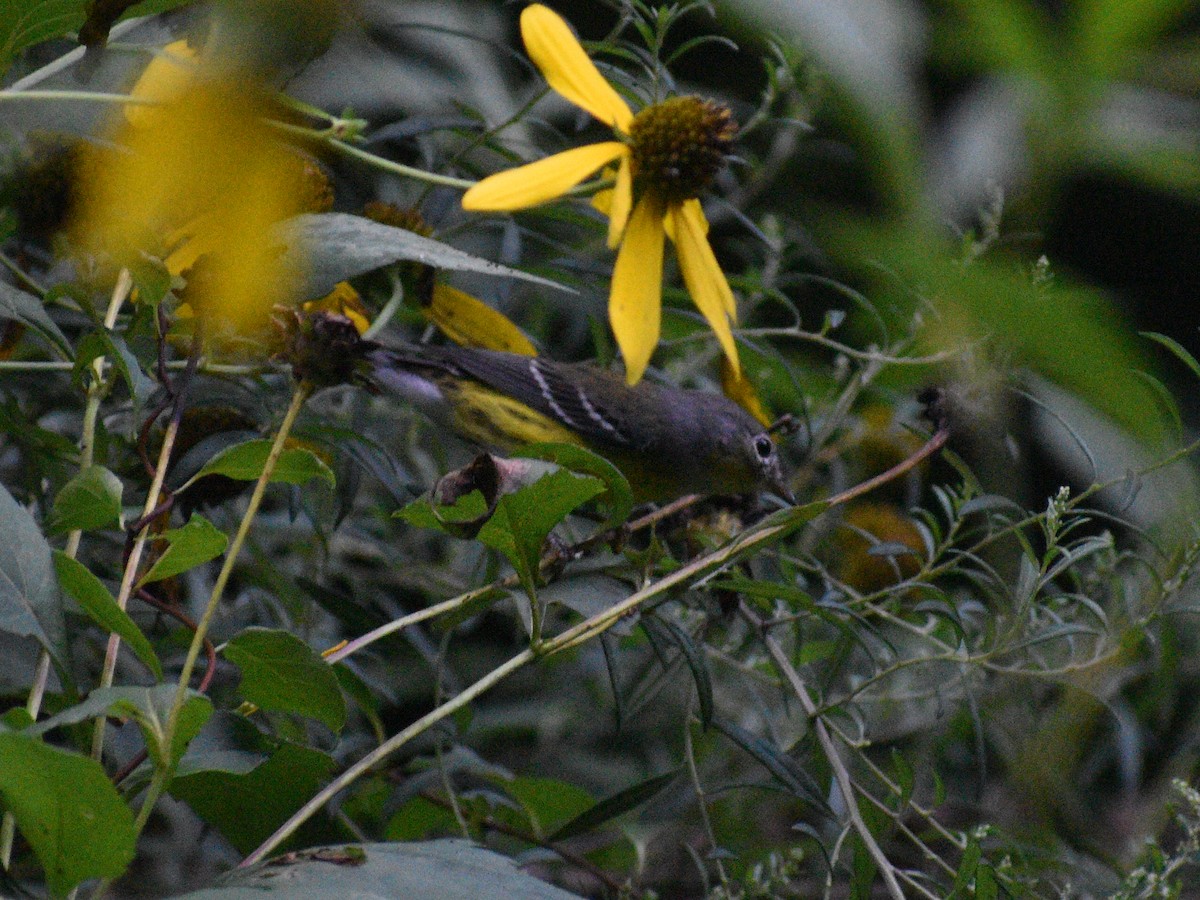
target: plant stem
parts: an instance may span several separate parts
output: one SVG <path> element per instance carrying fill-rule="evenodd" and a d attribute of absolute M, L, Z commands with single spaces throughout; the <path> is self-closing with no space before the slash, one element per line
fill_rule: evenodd
<path fill-rule="evenodd" d="M 83 58 L 86 51 L 86 47 L 80 46 L 69 51 L 57 59 L 27 75 L 12 84 L 8 90 L 15 91 L 24 91 L 28 88 L 45 80 Z M 109 36 L 110 43 L 134 29 L 147 20 L 149 15 L 117 23 L 110 31 Z"/>
<path fill-rule="evenodd" d="M 0 253 L 0 263 L 12 273 L 16 278 L 24 283 L 42 299 L 44 300 L 46 292 L 45 288 L 31 276 L 18 266 L 16 262 L 3 253 Z"/>
<path fill-rule="evenodd" d="M 248 503 L 247 508 L 216 579 L 205 609 L 198 623 L 181 670 L 175 695 L 163 730 L 161 759 L 165 759 L 167 764 L 155 769 L 134 825 L 136 834 L 140 834 L 172 776 L 176 761 L 172 759 L 174 743 L 180 717 L 188 696 L 191 677 L 212 620 L 219 605 L 239 555 L 283 449 L 301 409 L 312 391 L 312 386 L 305 381 L 297 386 Z M 101 882 L 92 896 L 94 900 L 103 896 L 112 880 L 106 880 Z M 165 465 L 159 465 L 157 476 L 165 472 Z"/>
<path fill-rule="evenodd" d="M 76 101 L 108 104 L 154 106 L 161 105 L 161 101 L 136 97 L 125 94 L 85 91 L 55 90 L 33 90 L 23 91 L 8 89 L 0 91 L 0 102 L 9 101 Z"/>
<path fill-rule="evenodd" d="M 763 642 L 776 667 L 788 683 L 810 720 L 845 802 L 850 822 L 881 874 L 890 896 L 896 900 L 904 900 L 904 894 L 897 877 L 895 868 L 874 839 L 859 809 L 853 785 L 828 729 L 802 679 L 779 644 L 766 630 L 762 619 L 743 602 L 740 607 L 741 616 L 761 634 Z"/>
<path fill-rule="evenodd" d="M 763 524 L 736 537 L 718 549 L 697 558 L 653 583 L 647 585 L 624 600 L 542 643 L 539 649 L 541 654 L 548 656 L 581 644 L 601 633 L 651 599 L 730 564 L 752 549 L 778 541 L 828 508 L 828 501 L 820 501 L 801 507 L 793 508 L 773 517 Z"/>
<path fill-rule="evenodd" d="M 634 594 L 607 610 L 588 619 L 554 638 L 527 649 L 492 671 L 446 703 L 438 707 L 385 742 L 350 767 L 311 799 L 239 865 L 244 867 L 260 861 L 288 838 L 327 802 L 373 766 L 450 714 L 463 707 L 520 668 L 541 657 L 551 655 L 582 643 L 601 633 L 649 599 L 731 563 L 751 549 L 780 540 L 831 506 L 852 499 L 905 472 L 942 446 L 949 435 L 944 430 L 938 432 L 919 452 L 892 469 L 830 499 L 784 511 L 760 527 L 734 539 L 722 548 L 695 560 Z M 408 625 L 461 607 L 479 593 L 473 592 L 394 621 L 342 647 L 327 657 L 332 664 L 382 636 L 399 630 Z M 852 803 L 853 793 L 846 792 L 847 802 Z"/>
<path fill-rule="evenodd" d="M 237 531 L 213 586 L 208 603 L 198 623 L 180 674 L 176 695 L 169 715 L 164 739 L 169 749 L 186 698 L 193 670 L 204 645 L 204 640 L 232 573 L 235 564 L 266 491 L 275 467 L 301 409 L 312 391 L 312 386 L 305 381 L 298 385 L 278 430 L 262 471 L 256 483 Z"/>
<path fill-rule="evenodd" d="M 332 136 L 325 131 L 272 120 L 268 120 L 268 124 L 285 133 L 308 140 L 316 141 L 347 156 L 366 162 L 379 169 L 432 184 L 465 189 L 472 187 L 476 182 L 471 180 L 440 175 L 400 164 L 354 146 Z"/>
<path fill-rule="evenodd" d="M 71 372 L 74 368 L 74 363 L 69 361 L 24 360 L 0 360 L 0 372 L 8 371 L 19 372 Z M 254 376 L 277 369 L 273 366 L 229 364 L 206 362 L 199 365 L 196 370 L 209 374 L 231 375 L 235 376 L 242 375 Z M 166 368 L 170 370 L 178 370 L 187 369 L 188 360 L 173 360 L 168 363 Z"/>
<path fill-rule="evenodd" d="M 323 656 L 331 665 L 385 637 L 426 620 L 447 614 L 481 601 L 491 593 L 506 590 L 519 584 L 519 578 L 514 574 L 484 586 L 386 623 L 343 645 Z M 623 529 L 631 533 L 648 528 L 695 503 L 700 498 L 695 495 L 688 495 L 643 516 L 620 529 L 611 529 L 585 539 L 564 550 L 551 550 L 540 561 L 539 570 L 544 571 L 571 559 L 597 546 L 612 542 Z"/>
<path fill-rule="evenodd" d="M 417 623 L 449 613 L 468 605 L 499 589 L 498 585 L 489 585 L 482 588 L 468 592 L 386 623 L 345 644 L 325 656 L 326 661 L 331 665 L 383 638 Z"/>
<path fill-rule="evenodd" d="M 33 720 L 37 717 L 48 678 L 51 659 L 49 653 L 43 649 L 39 655 L 32 686 L 26 708 Z M 11 855 L 15 837 L 15 818 L 11 812 L 6 811 L 0 824 L 0 868 L 8 871 L 11 861 Z"/>
<path fill-rule="evenodd" d="M 692 711 L 689 707 L 689 712 L 683 724 L 684 756 L 686 761 L 689 779 L 696 799 L 697 807 L 710 851 L 714 852 L 720 849 L 707 807 L 708 801 L 700 778 L 691 731 L 692 723 Z M 721 884 L 727 895 L 732 895 L 729 878 L 722 860 L 719 856 L 714 855 L 713 859 Z"/>
<path fill-rule="evenodd" d="M 372 339 L 384 329 L 395 313 L 402 305 L 404 297 L 403 279 L 399 275 L 397 270 L 393 268 L 390 273 L 392 284 L 392 293 L 368 328 L 362 335 L 364 339 Z"/>

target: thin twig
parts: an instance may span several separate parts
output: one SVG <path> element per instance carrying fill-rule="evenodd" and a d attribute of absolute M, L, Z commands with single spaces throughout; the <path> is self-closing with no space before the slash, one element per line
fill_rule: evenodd
<path fill-rule="evenodd" d="M 862 816 L 849 774 L 828 729 L 802 679 L 779 644 L 764 627 L 763 620 L 743 602 L 739 610 L 742 617 L 760 633 L 763 642 L 776 667 L 788 683 L 809 718 L 844 799 L 851 824 L 880 872 L 890 895 L 897 900 L 904 900 L 904 894 L 897 878 L 896 869 L 879 846 Z"/>
<path fill-rule="evenodd" d="M 490 594 L 515 587 L 520 583 L 516 575 L 510 575 L 482 588 L 478 588 L 386 623 L 346 643 L 324 657 L 331 665 L 390 635 L 427 620 L 451 613 L 483 600 Z M 624 526 L 604 531 L 563 549 L 552 549 L 540 560 L 539 571 L 546 571 L 566 561 L 575 559 L 588 550 L 617 540 L 625 534 L 631 534 L 649 527 L 695 504 L 700 498 L 695 495 L 688 495 L 650 512 Z"/>
<path fill-rule="evenodd" d="M 471 685 L 459 694 L 410 725 L 352 765 L 314 796 L 247 857 L 239 866 L 244 867 L 259 861 L 274 850 L 332 798 L 357 780 L 360 776 L 385 759 L 413 738 L 423 733 L 438 722 L 465 706 L 519 669 L 532 662 L 537 658 L 532 649 L 527 648 Z"/>
<path fill-rule="evenodd" d="M 302 381 L 296 388 L 276 434 L 262 471 L 255 485 L 236 533 L 228 548 L 223 564 L 215 580 L 208 602 L 198 623 L 182 667 L 174 697 L 163 731 L 162 745 L 168 758 L 175 741 L 181 715 L 190 692 L 189 682 L 211 624 L 256 515 L 283 449 L 302 408 L 313 389 L 311 384 Z M 165 764 L 155 770 L 134 823 L 135 834 L 140 834 L 173 774 L 174 766 L 169 758 Z M 93 895 L 93 900 L 103 896 L 111 884 L 111 878 L 101 881 Z M 173 417 L 168 427 L 169 433 L 178 426 Z M 161 476 L 165 471 L 165 463 L 156 475 Z"/>

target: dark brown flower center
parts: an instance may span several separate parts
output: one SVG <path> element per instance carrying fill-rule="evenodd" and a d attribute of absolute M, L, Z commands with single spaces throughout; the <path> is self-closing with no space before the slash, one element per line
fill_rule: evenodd
<path fill-rule="evenodd" d="M 728 107 L 694 96 L 672 98 L 645 108 L 634 117 L 630 129 L 634 173 L 647 189 L 657 193 L 668 203 L 676 203 L 699 196 L 710 186 L 729 152 L 737 129 Z"/>
<path fill-rule="evenodd" d="M 423 237 L 430 237 L 433 233 L 433 228 L 426 222 L 421 213 L 416 207 L 404 208 L 380 201 L 370 201 L 363 207 L 363 216 L 383 224 L 413 232 Z"/>

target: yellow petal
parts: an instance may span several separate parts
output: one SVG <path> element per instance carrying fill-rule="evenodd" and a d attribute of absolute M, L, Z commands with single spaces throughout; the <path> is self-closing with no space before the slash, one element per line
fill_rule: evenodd
<path fill-rule="evenodd" d="M 164 243 L 169 250 L 164 262 L 169 272 L 174 276 L 181 275 L 193 266 L 199 257 L 214 250 L 221 245 L 221 223 L 213 220 L 213 214 L 209 212 L 199 214 L 180 227 L 170 231 L 166 234 Z"/>
<path fill-rule="evenodd" d="M 737 351 L 729 322 L 734 318 L 730 311 L 736 310 L 732 292 L 708 242 L 698 200 L 669 207 L 668 216 L 672 218 L 678 260 L 684 281 L 690 295 L 716 335 L 736 374 L 740 373 Z"/>
<path fill-rule="evenodd" d="M 703 212 L 703 208 L 699 199 L 692 199 L 684 200 L 681 205 L 685 214 L 693 218 L 698 222 L 704 236 L 707 236 L 709 232 L 709 224 Z"/>
<path fill-rule="evenodd" d="M 618 168 L 608 214 L 610 218 L 608 237 L 608 247 L 614 250 L 620 242 L 628 222 L 633 202 L 631 155 L 622 158 Z"/>
<path fill-rule="evenodd" d="M 342 315 L 348 318 L 361 336 L 370 328 L 370 313 L 364 304 L 358 292 L 347 282 L 338 282 L 329 294 L 322 298 L 304 303 L 302 307 L 305 312 L 311 313 L 320 311 Z"/>
<path fill-rule="evenodd" d="M 664 236 L 662 206 L 653 197 L 645 197 L 635 206 L 629 220 L 614 268 L 609 305 L 610 320 L 616 340 L 624 358 L 628 383 L 632 385 L 640 380 L 658 342 L 661 322 L 661 290 Z"/>
<path fill-rule="evenodd" d="M 703 212 L 702 205 L 698 199 L 690 199 L 682 202 L 680 209 L 680 215 L 685 216 L 693 223 L 698 223 L 702 234 L 706 239 L 709 232 L 709 224 Z M 737 320 L 737 309 L 733 295 L 722 273 L 720 277 L 721 283 L 721 295 L 727 315 L 735 324 Z M 674 243 L 675 239 L 672 215 L 668 213 L 666 228 L 668 236 Z M 705 239 L 705 249 L 711 257 L 711 248 Z M 714 257 L 712 261 L 714 267 L 720 272 Z"/>
<path fill-rule="evenodd" d="M 590 202 L 595 209 L 606 217 L 610 215 L 613 192 L 611 187 L 596 191 L 591 197 Z M 600 179 L 615 181 L 617 169 L 612 166 L 606 166 L 600 174 Z"/>
<path fill-rule="evenodd" d="M 184 40 L 178 40 L 166 46 L 152 58 L 131 90 L 131 96 L 144 100 L 162 103 L 172 100 L 182 93 L 190 84 L 196 72 L 196 51 Z M 127 122 L 134 127 L 146 127 L 152 120 L 157 110 L 157 106 L 141 105 L 124 106 L 124 115 Z"/>
<path fill-rule="evenodd" d="M 526 8 L 521 15 L 521 32 L 528 54 L 553 89 L 567 100 L 585 110 L 607 125 L 627 133 L 633 116 L 627 104 L 600 74 L 564 20 L 556 13 L 544 6 L 536 4 Z"/>
<path fill-rule="evenodd" d="M 631 151 L 621 142 L 603 142 L 566 151 L 533 163 L 487 177 L 469 189 L 462 198 L 463 209 L 475 211 L 507 211 L 521 209 L 539 204 L 560 196 L 607 163 Z"/>
<path fill-rule="evenodd" d="M 537 356 L 536 349 L 513 322 L 501 313 L 471 295 L 447 285 L 435 284 L 430 304 L 423 308 L 424 315 L 437 325 L 444 334 L 461 346 L 503 351 L 528 356 Z"/>
<path fill-rule="evenodd" d="M 765 409 L 755 387 L 746 376 L 731 363 L 727 357 L 721 357 L 720 376 L 723 393 L 747 411 L 765 427 L 770 426 L 774 420 Z"/>
<path fill-rule="evenodd" d="M 703 211 L 699 199 L 690 199 L 682 202 L 682 206 L 686 208 L 688 215 L 697 216 L 702 226 L 704 236 L 709 233 L 709 225 Z M 676 239 L 675 229 L 672 215 L 668 214 L 663 222 L 668 237 L 673 243 Z M 730 309 L 730 315 L 736 317 L 736 309 Z"/>
<path fill-rule="evenodd" d="M 593 207 L 603 215 L 608 216 L 611 210 L 613 194 L 613 189 L 609 188 L 598 191 L 592 195 L 590 202 Z"/>
<path fill-rule="evenodd" d="M 111 253 L 120 265 L 138 261 L 150 237 L 178 233 L 190 247 L 182 255 L 206 254 L 209 261 L 204 278 L 189 284 L 189 302 L 211 314 L 222 326 L 239 332 L 265 324 L 275 303 L 283 302 L 284 273 L 277 244 L 266 237 L 276 223 L 301 211 L 297 206 L 292 155 L 262 119 L 269 113 L 248 84 L 216 81 L 192 84 L 184 93 L 156 110 L 147 127 L 119 126 L 109 139 L 123 150 L 108 166 L 90 173 L 80 189 L 83 202 L 72 229 L 79 247 Z M 149 249 L 163 242 L 158 236 Z"/>

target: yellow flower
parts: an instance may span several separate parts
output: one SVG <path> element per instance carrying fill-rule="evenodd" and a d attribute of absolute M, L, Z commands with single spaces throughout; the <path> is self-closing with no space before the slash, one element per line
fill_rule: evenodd
<path fill-rule="evenodd" d="M 733 294 L 707 239 L 708 227 L 698 197 L 715 176 L 728 151 L 735 129 L 727 108 L 693 97 L 674 97 L 634 113 L 592 63 L 564 20 L 545 6 L 532 5 L 521 14 L 521 33 L 529 55 L 552 89 L 613 129 L 616 140 L 576 148 L 484 179 L 464 194 L 463 209 L 478 211 L 512 211 L 557 198 L 601 168 L 616 163 L 615 185 L 608 204 L 610 248 L 619 248 L 613 274 L 609 305 L 610 322 L 625 360 L 628 381 L 631 385 L 641 379 L 659 338 L 664 241 L 669 236 L 675 244 L 681 274 L 690 296 L 713 330 L 735 372 L 740 371 L 731 325 L 737 320 Z"/>
<path fill-rule="evenodd" d="M 89 166 L 81 178 L 83 202 L 74 224 L 76 239 L 85 250 L 108 253 L 122 266 L 136 266 L 144 253 L 167 247 L 166 262 L 173 275 L 190 268 L 202 254 L 207 260 L 203 277 L 189 278 L 188 302 L 202 305 L 222 331 L 247 332 L 265 325 L 273 306 L 285 300 L 279 248 L 267 237 L 275 224 L 302 211 L 296 188 L 297 157 L 263 121 L 269 109 L 264 94 L 248 76 L 221 71 L 209 78 L 186 66 L 186 47 L 179 42 L 150 64 L 133 93 L 159 101 L 157 106 L 129 109 L 107 137 L 119 149 L 108 166 Z"/>

